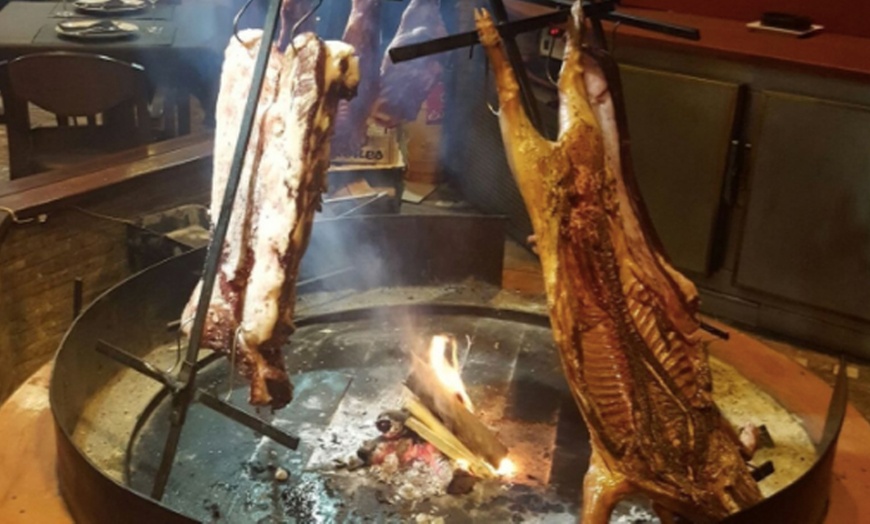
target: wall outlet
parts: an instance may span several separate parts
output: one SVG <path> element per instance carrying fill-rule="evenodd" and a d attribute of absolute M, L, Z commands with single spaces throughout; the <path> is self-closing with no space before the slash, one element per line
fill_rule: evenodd
<path fill-rule="evenodd" d="M 566 40 L 564 31 L 557 29 L 545 29 L 541 31 L 539 41 L 539 55 L 545 57 L 549 57 L 555 60 L 563 60 L 566 44 Z"/>

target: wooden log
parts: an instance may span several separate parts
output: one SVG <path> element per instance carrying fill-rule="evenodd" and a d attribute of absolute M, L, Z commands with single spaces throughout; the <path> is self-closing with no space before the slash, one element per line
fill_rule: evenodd
<path fill-rule="evenodd" d="M 432 369 L 417 357 L 413 357 L 412 370 L 404 383 L 432 413 L 436 415 L 447 429 L 474 454 L 481 457 L 497 470 L 502 460 L 507 457 L 508 451 L 507 447 L 499 441 L 495 434 L 467 409 L 453 393 L 445 390 Z"/>
<path fill-rule="evenodd" d="M 419 402 L 416 397 L 409 400 L 407 405 L 411 415 L 405 422 L 406 427 L 434 446 L 441 452 L 457 462 L 463 461 L 470 472 L 478 478 L 491 478 L 496 475 L 486 462 L 473 453 L 442 424 L 430 413 L 428 408 Z M 414 416 L 415 413 L 421 417 Z"/>

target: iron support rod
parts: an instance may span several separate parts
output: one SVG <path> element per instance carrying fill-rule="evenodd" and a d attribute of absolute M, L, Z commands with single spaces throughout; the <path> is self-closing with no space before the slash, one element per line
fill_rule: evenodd
<path fill-rule="evenodd" d="M 269 438 L 282 445 L 294 450 L 298 448 L 299 438 L 289 434 L 272 425 L 257 418 L 201 389 L 196 391 L 195 398 L 205 406 Z M 172 376 L 162 371 L 153 365 L 117 347 L 100 339 L 96 345 L 96 350 L 101 353 L 149 378 L 161 383 L 172 393 L 177 392 L 181 386 Z"/>
<path fill-rule="evenodd" d="M 253 77 L 242 120 L 242 125 L 236 145 L 219 216 L 214 229 L 205 264 L 200 296 L 185 358 L 178 378 L 182 388 L 173 398 L 173 411 L 171 417 L 171 424 L 152 491 L 152 497 L 157 500 L 162 499 L 171 470 L 187 411 L 194 396 L 194 384 L 196 376 L 196 363 L 209 304 L 216 279 L 219 259 L 228 228 L 245 158 L 272 44 L 276 35 L 280 16 L 281 0 L 270 0 L 265 20 L 263 33 L 254 68 Z"/>
<path fill-rule="evenodd" d="M 545 134 L 539 108 L 531 86 L 520 50 L 514 38 L 503 38 L 502 41 L 505 51 L 518 83 L 522 102 L 531 123 L 540 133 Z M 493 15 L 496 21 L 501 24 L 507 24 L 510 20 L 503 0 L 490 0 L 490 5 L 493 11 Z"/>
<path fill-rule="evenodd" d="M 662 22 L 616 11 L 609 8 L 609 12 L 599 15 L 604 20 L 621 23 L 627 25 L 650 31 L 691 40 L 700 40 L 700 33 L 697 29 L 670 23 Z M 540 5 L 563 9 L 570 9 L 574 0 L 524 0 L 524 2 Z M 588 8 L 590 3 L 586 2 L 584 5 L 584 12 L 587 17 L 595 16 Z M 595 1 L 592 5 L 599 5 L 610 3 L 609 0 Z"/>
<path fill-rule="evenodd" d="M 601 21 L 601 17 L 586 17 L 592 29 L 592 45 L 599 49 L 608 49 L 606 38 Z"/>
<path fill-rule="evenodd" d="M 75 277 L 73 284 L 73 319 L 77 318 L 81 311 L 83 304 L 83 279 L 80 277 Z"/>
<path fill-rule="evenodd" d="M 603 2 L 583 2 L 584 15 L 588 18 L 600 18 L 651 31 L 691 40 L 700 40 L 700 33 L 697 29 L 643 18 L 618 12 L 611 1 Z M 389 54 L 391 60 L 395 63 L 480 44 L 477 31 L 469 31 L 414 44 L 391 48 Z M 507 23 L 500 23 L 496 26 L 502 38 L 510 38 L 523 33 L 565 23 L 570 15 L 569 9 L 560 9 L 552 12 Z"/>
<path fill-rule="evenodd" d="M 727 340 L 730 338 L 730 334 L 726 331 L 725 331 L 703 321 L 701 321 L 700 324 L 701 329 L 723 340 Z"/>
<path fill-rule="evenodd" d="M 351 216 L 362 209 L 382 199 L 389 194 L 385 192 L 381 192 L 372 197 L 347 211 L 344 212 L 338 215 L 336 218 L 345 218 Z"/>
<path fill-rule="evenodd" d="M 757 483 L 774 473 L 775 471 L 774 463 L 769 460 L 760 465 L 753 468 L 750 474 Z"/>
<path fill-rule="evenodd" d="M 479 36 L 476 30 L 434 39 L 419 43 L 396 47 L 389 49 L 389 55 L 392 61 L 396 63 L 430 55 L 479 44 Z M 497 23 L 496 27 L 503 38 L 511 38 L 519 34 L 564 23 L 568 19 L 569 11 L 565 10 L 558 10 L 553 12 L 507 23 Z"/>
<path fill-rule="evenodd" d="M 290 449 L 296 450 L 300 442 L 299 438 L 291 435 L 249 414 L 203 390 L 198 390 L 196 396 L 197 400 L 207 407 L 261 434 Z"/>
<path fill-rule="evenodd" d="M 841 355 L 839 359 L 837 377 L 833 393 L 828 407 L 826 419 L 820 443 L 817 445 L 817 449 L 823 449 L 827 448 L 829 443 L 836 442 L 844 421 L 848 404 L 849 388 L 847 370 L 847 362 L 845 356 Z"/>
<path fill-rule="evenodd" d="M 625 25 L 680 38 L 696 41 L 700 39 L 700 32 L 698 29 L 674 24 L 657 21 L 615 11 L 600 15 L 602 19 L 613 22 L 618 22 Z"/>
<path fill-rule="evenodd" d="M 177 391 L 180 387 L 178 382 L 172 377 L 148 362 L 141 359 L 121 349 L 102 340 L 99 340 L 96 345 L 96 350 L 101 353 L 126 366 L 156 381 L 161 383 L 173 392 Z"/>
<path fill-rule="evenodd" d="M 356 268 L 352 266 L 346 266 L 339 269 L 332 271 L 298 282 L 296 286 L 297 293 L 301 293 L 304 292 L 310 288 L 314 288 L 318 284 L 336 277 L 344 275 L 354 271 Z"/>

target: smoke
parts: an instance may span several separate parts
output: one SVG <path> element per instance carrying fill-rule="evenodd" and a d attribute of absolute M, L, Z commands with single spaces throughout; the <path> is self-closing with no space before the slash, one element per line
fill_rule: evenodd
<path fill-rule="evenodd" d="M 447 180 L 459 189 L 464 198 L 486 213 L 508 216 L 508 234 L 524 245 L 532 229 L 523 200 L 511 174 L 497 116 L 491 112 L 498 109 L 495 81 L 483 49 L 479 46 L 454 52 L 445 74 L 446 109 L 443 124 L 443 136 L 440 163 Z M 516 40 L 524 61 L 543 82 L 534 82 L 534 90 L 546 135 L 553 137 L 558 126 L 556 107 L 549 103 L 555 99 L 555 90 L 544 85 L 548 82 L 544 69 L 538 70 L 545 59 L 534 59 L 538 51 L 538 31 L 517 35 Z M 451 32 L 474 31 L 473 9 L 475 3 L 456 2 L 454 17 L 447 19 Z"/>

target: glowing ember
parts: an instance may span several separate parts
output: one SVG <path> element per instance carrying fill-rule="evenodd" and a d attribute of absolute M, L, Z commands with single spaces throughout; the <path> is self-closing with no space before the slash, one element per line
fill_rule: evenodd
<path fill-rule="evenodd" d="M 457 397 L 470 412 L 473 412 L 473 406 L 467 394 L 457 366 L 458 361 L 456 344 L 447 336 L 437 335 L 432 338 L 429 350 L 429 355 L 430 365 L 438 378 L 446 389 Z"/>
<path fill-rule="evenodd" d="M 513 477 L 516 472 L 516 467 L 514 463 L 508 458 L 504 458 L 500 463 L 496 473 L 501 477 Z"/>

